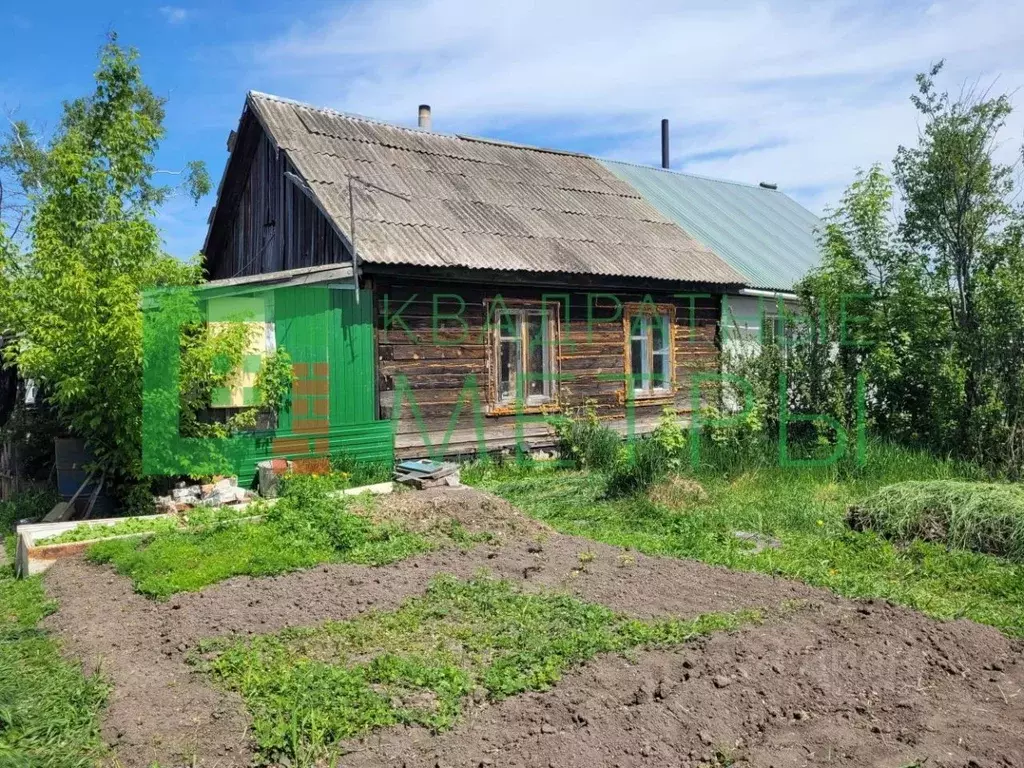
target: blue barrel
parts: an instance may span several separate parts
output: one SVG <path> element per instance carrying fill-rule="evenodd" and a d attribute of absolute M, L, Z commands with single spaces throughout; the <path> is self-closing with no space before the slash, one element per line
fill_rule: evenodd
<path fill-rule="evenodd" d="M 55 438 L 55 457 L 58 492 L 63 501 L 68 502 L 90 474 L 85 468 L 96 460 L 93 454 L 87 449 L 84 441 L 77 438 Z M 110 517 L 114 515 L 114 505 L 105 485 L 96 500 L 91 517 L 98 518 Z M 84 514 L 92 494 L 100 480 L 102 473 L 97 472 L 89 483 L 79 494 L 75 504 L 78 515 Z"/>

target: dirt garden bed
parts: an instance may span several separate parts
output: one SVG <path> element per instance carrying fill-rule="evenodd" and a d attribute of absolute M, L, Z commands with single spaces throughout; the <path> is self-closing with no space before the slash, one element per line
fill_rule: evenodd
<path fill-rule="evenodd" d="M 61 609 L 46 621 L 65 638 L 67 651 L 103 673 L 113 686 L 103 732 L 121 766 L 246 766 L 253 760 L 250 720 L 240 696 L 213 688 L 186 660 L 204 637 L 259 635 L 397 608 L 408 597 L 422 594 L 433 576 L 444 573 L 467 579 L 482 571 L 531 591 L 553 588 L 640 618 L 669 615 L 688 618 L 711 612 L 762 609 L 770 617 L 763 623 L 666 650 L 600 656 L 568 674 L 550 691 L 469 705 L 463 722 L 438 736 L 416 726 L 384 729 L 345 744 L 343 766 L 679 766 L 703 764 L 897 766 L 1024 766 L 1024 670 L 1020 648 L 994 629 L 964 621 L 942 623 L 881 603 L 856 603 L 792 581 L 710 567 L 686 560 L 654 558 L 554 532 L 523 516 L 501 499 L 470 489 L 441 489 L 377 500 L 371 514 L 427 531 L 453 517 L 470 535 L 491 534 L 472 546 L 445 548 L 377 569 L 340 563 L 266 579 L 237 578 L 160 604 L 134 593 L 128 580 L 76 558 L 54 565 L 45 582 Z"/>

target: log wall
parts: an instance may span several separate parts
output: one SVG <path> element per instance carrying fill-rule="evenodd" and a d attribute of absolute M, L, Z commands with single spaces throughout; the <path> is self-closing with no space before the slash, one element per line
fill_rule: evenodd
<path fill-rule="evenodd" d="M 625 374 L 627 331 L 622 317 L 615 317 L 615 303 L 609 298 L 585 293 L 569 292 L 567 318 L 565 293 L 553 288 L 491 288 L 469 284 L 428 284 L 377 278 L 375 287 L 380 418 L 395 420 L 396 455 L 404 457 L 434 455 L 456 456 L 515 446 L 518 422 L 524 444 L 534 449 L 553 445 L 551 430 L 539 421 L 544 412 L 568 412 L 590 400 L 602 421 L 624 433 L 631 427 L 638 433 L 650 432 L 667 404 L 686 414 L 690 409 L 692 373 L 717 371 L 719 359 L 716 337 L 720 295 L 695 299 L 691 326 L 691 299 L 668 292 L 610 291 L 624 305 L 645 300 L 675 306 L 674 341 L 674 394 L 627 403 Z M 510 307 L 517 301 L 541 301 L 546 293 L 549 302 L 559 301 L 559 342 L 555 350 L 559 380 L 557 404 L 522 410 L 517 417 L 514 409 L 494 407 L 492 343 L 487 327 L 485 303 L 499 295 Z M 588 296 L 592 296 L 593 308 L 588 314 Z"/>

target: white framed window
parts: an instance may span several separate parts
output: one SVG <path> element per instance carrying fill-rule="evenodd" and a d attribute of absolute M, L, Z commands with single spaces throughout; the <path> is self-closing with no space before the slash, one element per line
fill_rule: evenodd
<path fill-rule="evenodd" d="M 498 308 L 493 314 L 492 383 L 493 391 L 492 404 L 501 407 L 509 407 L 520 403 L 526 406 L 541 406 L 555 401 L 557 394 L 557 377 L 555 348 L 557 308 L 550 304 L 546 307 L 529 305 Z"/>
<path fill-rule="evenodd" d="M 659 308 L 653 310 L 643 307 L 638 310 L 627 310 L 628 343 L 626 365 L 634 396 L 639 397 L 664 396 L 673 392 L 673 342 L 672 335 L 673 319 L 671 311 Z"/>

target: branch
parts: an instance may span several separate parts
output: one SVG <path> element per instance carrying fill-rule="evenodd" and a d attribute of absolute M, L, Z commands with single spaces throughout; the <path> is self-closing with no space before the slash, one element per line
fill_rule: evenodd
<path fill-rule="evenodd" d="M 17 125 L 11 117 L 9 112 L 5 115 L 12 128 L 12 135 L 17 141 L 20 149 L 24 150 L 25 148 L 24 142 L 18 129 Z"/>

